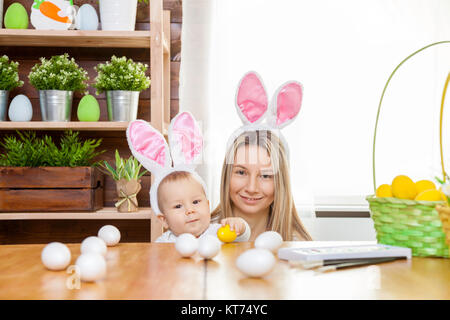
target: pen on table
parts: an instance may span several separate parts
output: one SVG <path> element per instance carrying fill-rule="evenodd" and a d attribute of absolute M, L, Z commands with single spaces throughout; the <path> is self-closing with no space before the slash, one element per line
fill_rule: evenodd
<path fill-rule="evenodd" d="M 386 257 L 388 258 L 369 259 L 353 262 L 348 262 L 331 265 L 324 266 L 317 269 L 317 272 L 322 272 L 320 273 L 331 271 L 352 267 L 368 265 L 381 263 L 393 261 L 401 259 L 405 259 L 407 257 Z"/>
<path fill-rule="evenodd" d="M 372 261 L 376 262 L 381 259 L 393 259 L 391 258 L 399 259 L 407 258 L 398 256 L 396 257 L 386 257 L 364 258 L 357 258 L 335 259 L 322 260 L 304 261 L 298 261 L 290 260 L 289 263 L 292 266 L 300 266 L 305 269 L 311 269 L 324 266 L 334 265 L 348 263 L 354 263 L 361 262 Z"/>

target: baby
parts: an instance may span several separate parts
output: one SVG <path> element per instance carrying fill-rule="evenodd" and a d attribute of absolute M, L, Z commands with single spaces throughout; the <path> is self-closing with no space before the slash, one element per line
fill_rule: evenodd
<path fill-rule="evenodd" d="M 165 177 L 161 182 L 157 191 L 158 205 L 162 213 L 158 217 L 165 228 L 169 229 L 156 240 L 156 242 L 175 242 L 179 235 L 185 233 L 190 233 L 197 238 L 207 234 L 216 235 L 219 228 L 227 224 L 236 232 L 237 236 L 236 241 L 248 241 L 250 237 L 250 228 L 244 219 L 236 217 L 232 217 L 221 220 L 221 224 L 216 223 L 210 224 L 211 217 L 210 212 L 210 205 L 202 185 L 191 173 L 184 171 L 175 171 Z"/>

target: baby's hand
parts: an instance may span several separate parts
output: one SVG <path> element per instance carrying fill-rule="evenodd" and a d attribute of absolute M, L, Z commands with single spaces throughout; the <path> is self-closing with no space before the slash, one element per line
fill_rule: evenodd
<path fill-rule="evenodd" d="M 245 224 L 243 219 L 238 217 L 231 217 L 229 218 L 225 218 L 221 220 L 222 227 L 228 224 L 230 226 L 230 230 L 234 230 L 238 236 L 244 233 L 245 231 Z"/>

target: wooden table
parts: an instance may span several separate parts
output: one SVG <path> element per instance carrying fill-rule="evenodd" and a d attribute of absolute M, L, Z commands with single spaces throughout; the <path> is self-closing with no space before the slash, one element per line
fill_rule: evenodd
<path fill-rule="evenodd" d="M 271 273 L 262 279 L 246 278 L 235 266 L 235 260 L 240 253 L 252 247 L 254 243 L 227 244 L 223 246 L 221 252 L 213 260 L 205 261 L 197 256 L 193 258 L 180 258 L 173 244 L 135 243 L 127 243 L 108 248 L 106 280 L 95 283 L 80 283 L 80 288 L 68 289 L 73 283 L 74 274 L 63 271 L 47 271 L 41 262 L 40 256 L 43 245 L 8 245 L 0 246 L 0 299 L 187 299 L 191 300 L 204 299 L 330 299 L 450 299 L 450 259 L 430 258 L 414 258 L 409 261 L 404 260 L 320 274 L 312 271 L 290 266 L 288 262 L 279 260 Z M 73 264 L 80 253 L 80 244 L 69 244 Z M 286 242 L 283 246 L 294 246 L 299 244 L 294 242 Z"/>

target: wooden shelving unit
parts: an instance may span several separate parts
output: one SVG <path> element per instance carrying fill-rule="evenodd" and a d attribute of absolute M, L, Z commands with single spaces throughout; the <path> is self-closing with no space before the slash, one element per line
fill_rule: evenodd
<path fill-rule="evenodd" d="M 38 30 L 30 29 L 24 30 L 0 29 L 0 46 L 55 47 L 120 48 L 148 48 L 150 52 L 150 59 L 149 63 L 150 69 L 151 87 L 149 120 L 154 127 L 166 135 L 170 117 L 170 11 L 163 10 L 163 0 L 151 0 L 149 5 L 150 15 L 150 31 L 91 31 L 69 30 L 60 31 L 54 30 Z M 162 227 L 153 214 L 150 208 L 142 208 L 138 213 L 120 213 L 114 208 L 106 207 L 96 212 L 46 212 L 0 213 L 0 220 L 45 220 L 116 219 L 151 219 L 151 237 L 152 241 L 162 233 Z M 77 121 L 63 122 L 46 122 L 40 121 L 20 122 L 0 121 L 0 130 L 68 130 L 66 129 L 85 131 L 125 131 L 129 122 L 111 122 L 107 121 L 93 122 L 81 122 Z"/>
<path fill-rule="evenodd" d="M 124 219 L 128 220 L 141 219 L 151 219 L 153 213 L 151 208 L 140 208 L 139 212 L 125 213 L 118 212 L 115 207 L 106 207 L 102 209 L 94 212 L 29 212 L 7 213 L 0 213 L 0 221 L 3 220 L 76 220 L 80 219 L 87 220 L 101 220 Z"/>

